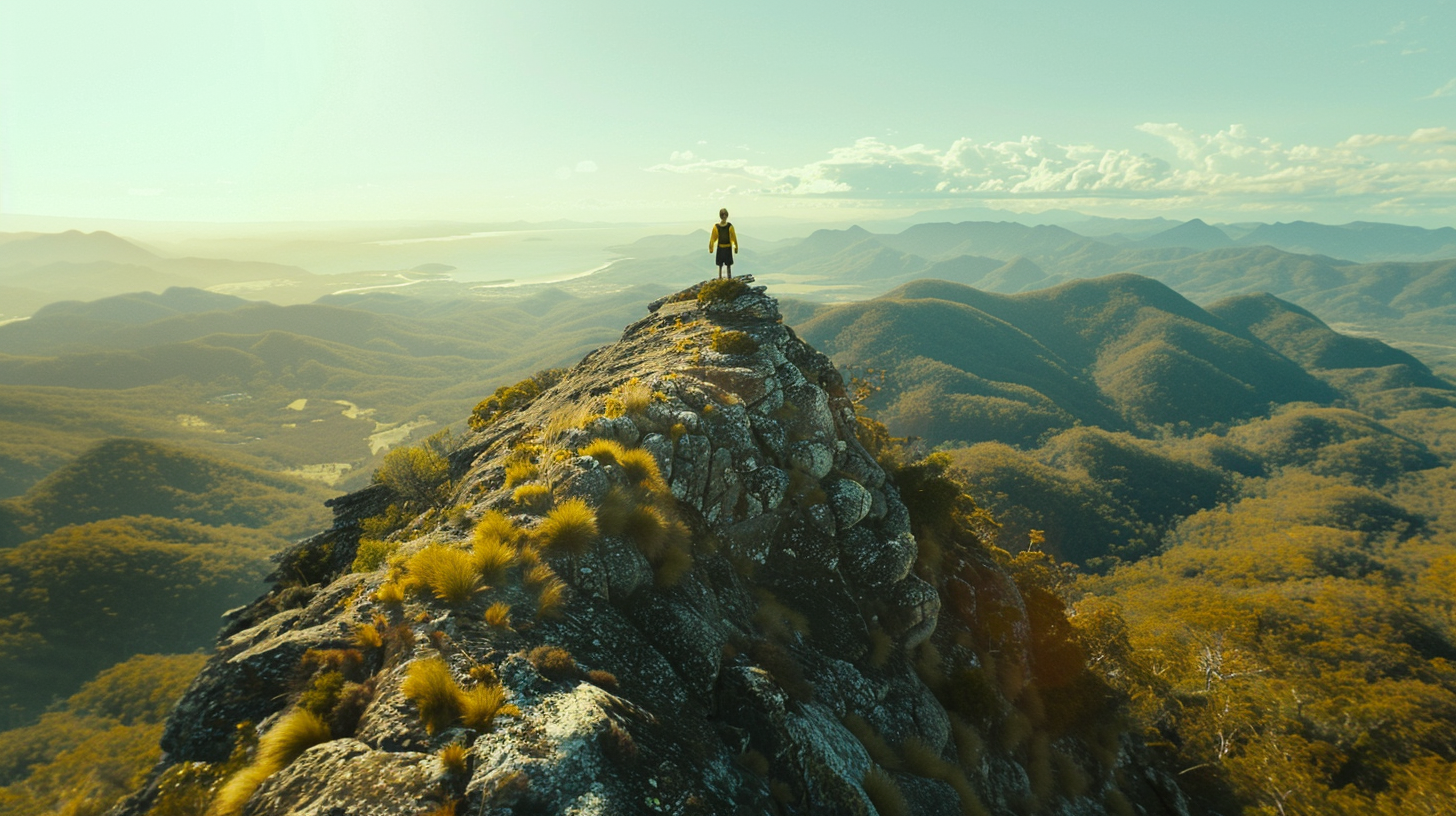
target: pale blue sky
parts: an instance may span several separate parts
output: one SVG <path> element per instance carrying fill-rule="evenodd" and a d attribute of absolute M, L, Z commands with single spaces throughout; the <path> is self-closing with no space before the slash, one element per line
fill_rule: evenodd
<path fill-rule="evenodd" d="M 839 206 L 899 210 L 986 203 L 1029 209 L 1063 206 L 1109 214 L 1164 214 L 1223 219 L 1378 219 L 1435 225 L 1456 222 L 1456 4 L 1447 0 L 1372 3 L 1288 2 L 917 3 L 425 2 L 98 2 L 0 0 L 0 212 L 179 220 L 595 218 L 608 220 L 689 218 L 722 204 L 756 213 L 821 217 Z"/>

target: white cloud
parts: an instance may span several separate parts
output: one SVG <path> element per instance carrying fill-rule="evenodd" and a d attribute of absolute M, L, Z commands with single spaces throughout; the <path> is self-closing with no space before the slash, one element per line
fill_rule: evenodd
<path fill-rule="evenodd" d="M 1456 77 L 1453 78 L 1427 96 L 1421 98 L 1424 99 L 1434 99 L 1449 96 L 1456 95 Z"/>
<path fill-rule="evenodd" d="M 782 168 L 752 164 L 743 159 L 710 159 L 684 151 L 648 171 L 712 177 L 716 186 L 732 185 L 742 194 L 878 199 L 950 197 L 1028 199 L 1166 199 L 1201 200 L 1221 196 L 1241 206 L 1264 206 L 1260 203 L 1360 196 L 1413 201 L 1437 198 L 1449 203 L 1456 194 L 1456 130 L 1443 127 L 1419 129 L 1408 135 L 1358 134 L 1331 146 L 1298 144 L 1289 147 L 1237 124 L 1213 134 L 1199 133 L 1175 123 L 1144 123 L 1135 129 L 1160 139 L 1166 147 L 1160 156 L 1127 148 L 1054 143 L 1035 135 L 1013 141 L 981 142 L 963 138 L 942 149 L 921 144 L 897 145 L 870 136 L 830 150 L 824 158 L 796 167 Z"/>
<path fill-rule="evenodd" d="M 598 171 L 598 166 L 593 160 L 583 160 L 578 162 L 575 168 L 575 172 L 580 173 L 593 173 Z"/>

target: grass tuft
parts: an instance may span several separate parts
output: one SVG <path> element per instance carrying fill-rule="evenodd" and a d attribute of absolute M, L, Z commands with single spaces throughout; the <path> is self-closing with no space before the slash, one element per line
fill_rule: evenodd
<path fill-rule="evenodd" d="M 710 345 L 713 351 L 727 355 L 746 355 L 755 353 L 759 347 L 757 341 L 750 335 L 744 332 L 719 328 L 714 328 L 710 340 Z"/>
<path fill-rule="evenodd" d="M 483 588 L 473 556 L 462 549 L 440 544 L 431 544 L 413 554 L 406 564 L 412 586 L 419 592 L 427 591 L 436 598 L 452 606 L 459 606 L 469 603 Z"/>
<path fill-rule="evenodd" d="M 579 455 L 593 458 L 603 464 L 618 462 L 619 458 L 627 452 L 624 446 L 614 440 L 604 439 L 596 439 L 578 451 Z"/>
<path fill-rule="evenodd" d="M 505 478 L 504 487 L 511 488 L 536 479 L 540 472 L 537 464 L 527 461 L 509 463 L 505 467 Z"/>
<path fill-rule="evenodd" d="M 552 680 L 561 680 L 581 677 L 582 673 L 575 660 L 568 651 L 558 646 L 543 645 L 534 648 L 526 654 L 528 661 L 544 676 Z"/>
<path fill-rule="evenodd" d="M 664 551 L 656 566 L 654 577 L 654 584 L 660 588 L 670 588 L 676 586 L 692 569 L 694 565 L 694 560 L 691 554 L 684 549 L 672 548 Z"/>
<path fill-rule="evenodd" d="M 446 663 L 438 658 L 426 658 L 412 663 L 401 689 L 403 694 L 416 705 L 428 733 L 432 735 L 451 726 L 460 715 L 462 703 L 462 693 L 452 676 Z"/>
<path fill-rule="evenodd" d="M 494 720 L 501 712 L 505 704 L 505 689 L 497 683 L 481 683 L 463 691 L 461 695 L 461 721 L 468 728 L 485 733 L 492 729 Z"/>
<path fill-rule="evenodd" d="M 463 776 L 466 772 L 468 764 L 470 749 L 459 743 L 452 743 L 437 751 L 437 757 L 440 761 L 443 773 L 450 776 Z"/>
<path fill-rule="evenodd" d="M 651 504 L 639 504 L 631 506 L 621 517 L 620 532 L 632 540 L 639 550 L 650 559 L 656 559 L 662 555 L 668 531 L 668 519 L 660 509 Z"/>
<path fill-rule="evenodd" d="M 565 501 L 550 510 L 543 521 L 535 530 L 535 538 L 545 550 L 565 551 L 580 555 L 589 551 L 599 534 L 596 512 L 581 498 L 573 498 Z"/>
<path fill-rule="evenodd" d="M 862 780 L 862 787 L 874 806 L 879 816 L 910 816 L 911 812 L 908 804 L 893 777 L 881 767 L 871 767 Z"/>
<path fill-rule="evenodd" d="M 841 720 L 846 729 L 850 731 L 861 744 L 874 762 L 881 767 L 896 769 L 901 767 L 900 757 L 883 737 L 863 717 L 849 712 Z"/>
<path fill-rule="evenodd" d="M 485 612 L 484 619 L 490 626 L 508 630 L 512 628 L 511 621 L 511 604 L 499 601 L 492 604 Z"/>
<path fill-rule="evenodd" d="M 484 580 L 498 583 L 504 576 L 506 570 L 515 565 L 519 559 L 519 553 L 515 545 L 509 541 L 492 535 L 488 536 L 476 535 L 472 553 L 474 567 Z"/>
<path fill-rule="evenodd" d="M 558 578 L 553 577 L 542 586 L 537 601 L 536 617 L 540 619 L 555 618 L 562 616 L 566 600 L 566 584 Z"/>
<path fill-rule="evenodd" d="M 518 526 L 503 512 L 499 510 L 493 509 L 486 512 L 476 524 L 474 532 L 475 541 L 478 543 L 484 540 L 496 540 L 513 544 L 517 543 L 523 535 Z"/>
<path fill-rule="evenodd" d="M 239 816 L 258 786 L 270 776 L 289 765 L 310 747 L 331 740 L 332 735 L 328 724 L 318 715 L 302 709 L 295 709 L 282 717 L 260 740 L 253 762 L 231 778 L 221 789 L 208 812 L 209 816 Z"/>
<path fill-rule="evenodd" d="M 529 511 L 537 513 L 543 513 L 551 506 L 552 500 L 551 489 L 545 485 L 532 483 L 519 486 L 512 492 L 512 499 L 515 504 Z"/>
<path fill-rule="evenodd" d="M 641 448 L 634 448 L 623 451 L 617 458 L 617 462 L 630 484 L 652 490 L 664 490 L 665 486 L 656 457 L 648 450 Z"/>
<path fill-rule="evenodd" d="M 734 278 L 724 278 L 707 282 L 698 290 L 697 301 L 700 306 L 716 303 L 727 302 L 734 300 L 748 292 L 748 284 L 740 279 Z"/>

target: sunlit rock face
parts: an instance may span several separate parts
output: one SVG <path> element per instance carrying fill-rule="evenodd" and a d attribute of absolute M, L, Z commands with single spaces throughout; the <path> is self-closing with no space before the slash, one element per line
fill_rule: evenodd
<path fill-rule="evenodd" d="M 475 430 L 451 456 L 453 494 L 444 506 L 416 515 L 394 534 L 395 552 L 377 569 L 357 564 L 362 520 L 381 515 L 397 498 L 381 485 L 338 500 L 335 526 L 282 555 L 275 590 L 229 618 L 216 654 L 171 717 L 154 783 L 118 806 L 117 814 L 147 814 L 181 763 L 246 763 L 265 753 L 237 740 L 251 722 L 269 747 L 288 713 L 315 708 L 331 739 L 304 746 L 240 797 L 235 813 L 268 814 L 572 813 L 817 813 L 828 814 L 1005 812 L 1105 813 L 1110 780 L 1056 797 L 1034 789 L 1024 747 L 956 721 L 922 676 L 942 616 L 942 597 L 953 587 L 956 632 L 972 631 L 989 615 L 981 642 L 1000 656 L 999 686 L 1020 690 L 1033 670 L 1025 609 L 1014 582 L 988 558 L 963 563 L 938 586 L 923 580 L 909 512 L 895 484 L 857 438 L 854 407 L 834 366 L 781 323 L 777 303 L 756 286 L 700 302 L 698 286 L 658 302 L 614 344 L 592 353 L 532 401 Z M 1145 812 L 1180 812 L 1178 791 L 1161 780 L 1139 780 Z M 442 567 L 425 568 L 442 549 L 464 553 L 475 578 L 451 590 Z M 483 567 L 484 541 L 510 550 L 508 564 Z M 441 666 L 433 699 L 423 690 L 425 666 Z M 567 524 L 566 507 L 586 508 L 591 523 Z M 479 697 L 498 696 L 482 716 Z"/>

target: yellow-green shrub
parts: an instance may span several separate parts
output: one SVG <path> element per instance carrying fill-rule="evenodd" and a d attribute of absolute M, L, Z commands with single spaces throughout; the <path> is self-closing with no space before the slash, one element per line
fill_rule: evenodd
<path fill-rule="evenodd" d="M 358 543 L 356 551 L 356 557 L 351 568 L 354 573 L 370 572 L 383 566 L 387 557 L 395 552 L 398 548 L 398 542 L 367 538 L 361 538 Z"/>

